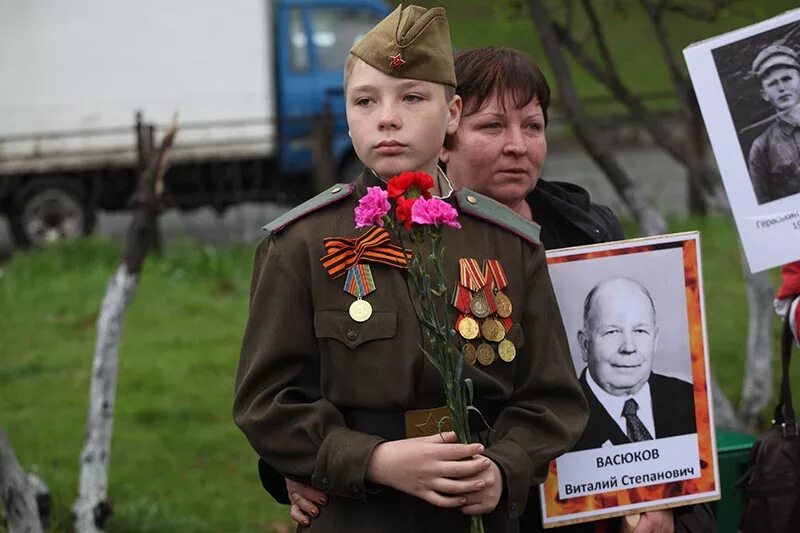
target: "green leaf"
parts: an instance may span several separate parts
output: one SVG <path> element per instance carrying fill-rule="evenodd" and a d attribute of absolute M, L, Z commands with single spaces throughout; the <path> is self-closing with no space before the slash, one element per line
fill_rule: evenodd
<path fill-rule="evenodd" d="M 445 375 L 444 374 L 443 370 L 440 364 L 435 357 L 428 352 L 422 345 L 420 348 L 423 353 L 431 363 L 437 370 L 441 375 Z"/>
<path fill-rule="evenodd" d="M 471 378 L 465 378 L 463 382 L 467 396 L 467 405 L 472 407 L 474 398 L 474 390 L 473 383 Z"/>
<path fill-rule="evenodd" d="M 495 430 L 490 426 L 481 412 L 475 407 L 473 405 L 469 405 L 466 410 L 471 411 L 476 413 L 480 416 L 481 420 L 485 426 L 489 431 L 494 432 Z"/>

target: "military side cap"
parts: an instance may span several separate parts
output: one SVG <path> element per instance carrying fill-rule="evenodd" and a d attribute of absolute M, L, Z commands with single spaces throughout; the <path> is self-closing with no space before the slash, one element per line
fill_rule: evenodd
<path fill-rule="evenodd" d="M 775 67 L 782 66 L 790 67 L 800 70 L 800 63 L 798 62 L 797 53 L 790 47 L 783 45 L 775 45 L 773 44 L 766 47 L 759 52 L 755 58 L 752 65 L 752 73 L 760 78 L 769 70 Z"/>
<path fill-rule="evenodd" d="M 440 7 L 428 9 L 413 4 L 404 8 L 401 4 L 389 15 L 380 22 L 352 47 L 350 52 L 371 66 L 388 75 L 395 77 L 427 81 L 456 87 L 456 80 L 449 29 L 445 9 Z"/>
<path fill-rule="evenodd" d="M 327 189 L 318 195 L 295 207 L 261 228 L 270 233 L 278 233 L 292 223 L 327 206 L 335 203 L 351 195 L 353 191 L 353 184 L 338 184 Z"/>
<path fill-rule="evenodd" d="M 460 211 L 498 226 L 518 236 L 532 244 L 538 245 L 541 228 L 537 223 L 524 218 L 504 205 L 493 199 L 463 187 L 455 196 Z"/>

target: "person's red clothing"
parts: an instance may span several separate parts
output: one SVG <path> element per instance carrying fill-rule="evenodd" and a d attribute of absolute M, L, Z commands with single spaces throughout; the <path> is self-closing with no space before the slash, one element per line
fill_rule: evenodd
<path fill-rule="evenodd" d="M 800 330 L 800 317 L 797 312 L 798 298 L 800 294 L 800 260 L 783 266 L 781 272 L 782 283 L 776 295 L 776 310 L 785 314 L 788 305 L 790 310 L 789 320 L 795 338 L 795 342 L 798 342 L 798 333 Z"/>

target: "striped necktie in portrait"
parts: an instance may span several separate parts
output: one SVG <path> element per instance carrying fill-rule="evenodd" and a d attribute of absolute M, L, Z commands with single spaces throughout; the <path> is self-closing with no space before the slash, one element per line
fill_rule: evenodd
<path fill-rule="evenodd" d="M 625 402 L 622 412 L 622 416 L 626 419 L 627 424 L 627 437 L 633 442 L 637 442 L 647 440 L 652 440 L 653 438 L 641 419 L 636 414 L 639 408 L 638 404 L 632 397 Z"/>

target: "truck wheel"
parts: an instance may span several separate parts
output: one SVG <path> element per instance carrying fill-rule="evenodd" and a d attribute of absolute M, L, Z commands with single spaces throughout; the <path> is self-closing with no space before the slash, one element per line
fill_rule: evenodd
<path fill-rule="evenodd" d="M 95 219 L 94 214 L 89 212 L 82 188 L 70 180 L 54 178 L 33 179 L 21 189 L 12 203 L 9 215 L 10 228 L 15 244 L 20 247 L 31 247 L 40 248 L 57 241 L 69 241 L 91 232 Z"/>

